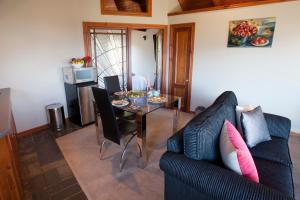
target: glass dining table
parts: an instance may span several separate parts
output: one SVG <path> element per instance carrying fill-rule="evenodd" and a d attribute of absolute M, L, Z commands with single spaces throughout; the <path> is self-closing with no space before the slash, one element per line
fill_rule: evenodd
<path fill-rule="evenodd" d="M 181 102 L 181 97 L 174 96 L 165 94 L 161 94 L 160 97 L 165 97 L 165 103 L 155 103 L 149 102 L 146 98 L 145 101 L 141 103 L 141 102 L 135 103 L 137 102 L 131 101 L 127 106 L 121 107 L 117 107 L 118 109 L 132 113 L 134 113 L 136 117 L 137 129 L 137 142 L 139 145 L 141 149 L 141 156 L 139 160 L 138 166 L 141 168 L 145 168 L 147 164 L 148 159 L 147 148 L 147 115 L 161 108 L 168 108 L 173 110 L 173 130 L 174 134 L 177 130 L 178 126 L 178 121 L 180 116 Z"/>

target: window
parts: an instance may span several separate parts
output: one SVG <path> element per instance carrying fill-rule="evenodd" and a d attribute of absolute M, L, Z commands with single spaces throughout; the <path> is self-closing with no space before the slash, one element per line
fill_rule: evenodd
<path fill-rule="evenodd" d="M 119 77 L 120 85 L 123 90 L 127 89 L 127 78 L 128 74 L 127 57 L 127 30 L 121 29 L 90 29 L 90 51 L 94 66 L 96 66 L 98 70 L 98 79 L 99 87 L 105 88 L 104 83 L 103 77 L 108 76 L 118 75 Z"/>

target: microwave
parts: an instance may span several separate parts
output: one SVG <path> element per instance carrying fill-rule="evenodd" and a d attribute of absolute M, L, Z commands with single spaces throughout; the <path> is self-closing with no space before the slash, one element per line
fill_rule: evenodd
<path fill-rule="evenodd" d="M 74 84 L 88 82 L 98 82 L 98 78 L 97 69 L 96 67 L 78 68 L 70 67 L 64 67 L 63 70 L 64 83 Z"/>

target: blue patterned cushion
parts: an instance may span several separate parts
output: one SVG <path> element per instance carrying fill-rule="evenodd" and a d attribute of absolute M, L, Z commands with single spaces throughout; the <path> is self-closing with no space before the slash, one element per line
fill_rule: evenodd
<path fill-rule="evenodd" d="M 213 104 L 213 105 L 217 104 L 218 105 L 222 104 L 233 105 L 237 105 L 237 99 L 234 93 L 235 92 L 229 91 L 225 91 L 227 92 L 222 93 L 215 101 Z"/>
<path fill-rule="evenodd" d="M 223 124 L 226 119 L 236 126 L 235 111 L 235 107 L 237 104 L 236 98 L 232 98 L 233 93 L 226 93 L 227 97 L 221 95 L 223 101 L 217 101 L 209 108 L 203 113 L 194 118 L 186 127 L 184 131 L 184 154 L 189 158 L 197 160 L 206 160 L 215 162 L 219 162 L 221 160 L 220 156 L 219 145 L 219 136 L 222 129 Z"/>

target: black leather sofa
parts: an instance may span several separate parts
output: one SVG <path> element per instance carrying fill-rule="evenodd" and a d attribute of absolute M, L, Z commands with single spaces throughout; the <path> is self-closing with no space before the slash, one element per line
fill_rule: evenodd
<path fill-rule="evenodd" d="M 160 161 L 160 168 L 164 171 L 165 181 L 165 200 L 198 200 L 202 199 L 255 200 L 271 200 L 294 199 L 294 189 L 292 173 L 292 163 L 289 151 L 288 142 L 291 124 L 290 120 L 283 117 L 270 114 L 264 114 L 273 140 L 265 142 L 259 144 L 250 150 L 255 162 L 258 172 L 260 180 L 259 184 L 248 180 L 241 176 L 225 168 L 222 163 L 219 148 L 219 136 L 223 123 L 225 119 L 229 120 L 236 125 L 235 108 L 237 101 L 235 94 L 232 92 L 225 92 L 208 108 L 203 112 L 196 116 L 181 130 L 168 139 L 167 146 L 167 151 L 162 157 Z M 202 149 L 196 149 L 199 142 L 206 147 Z M 190 159 L 198 156 L 206 159 Z"/>

